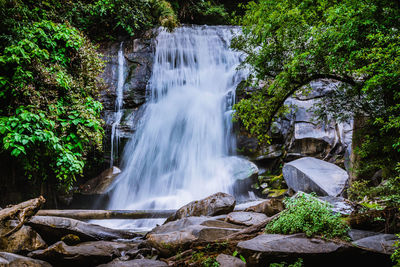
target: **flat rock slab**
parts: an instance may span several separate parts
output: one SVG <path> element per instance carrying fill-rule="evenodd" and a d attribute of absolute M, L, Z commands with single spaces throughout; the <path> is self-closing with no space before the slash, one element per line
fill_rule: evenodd
<path fill-rule="evenodd" d="M 118 259 L 116 259 L 111 262 L 106 264 L 99 265 L 98 267 L 162 267 L 169 266 L 164 262 L 156 260 L 144 259 L 138 259 L 126 261 L 122 261 Z"/>
<path fill-rule="evenodd" d="M 231 223 L 240 225 L 251 226 L 260 223 L 264 221 L 268 218 L 265 214 L 261 213 L 251 212 L 238 211 L 240 212 L 232 212 L 227 215 L 227 221 Z"/>
<path fill-rule="evenodd" d="M 308 238 L 303 234 L 286 235 L 272 234 L 262 234 L 250 240 L 239 242 L 237 246 L 239 253 L 245 257 L 247 261 L 247 266 L 269 266 L 269 264 L 284 261 L 290 263 L 296 262 L 298 258 L 302 258 L 304 262 L 304 266 L 336 266 L 391 266 L 392 264 L 389 256 L 384 254 L 356 247 L 348 243 L 342 242 L 338 243 L 317 238 Z"/>
<path fill-rule="evenodd" d="M 395 242 L 399 240 L 395 235 L 389 234 L 377 234 L 379 235 L 374 235 L 370 236 L 357 240 L 352 243 L 362 248 L 365 248 L 379 253 L 391 255 L 394 251 L 395 250 L 394 246 Z"/>
<path fill-rule="evenodd" d="M 139 236 L 139 235 L 130 231 L 112 229 L 93 224 L 83 222 L 78 220 L 60 217 L 44 216 L 33 216 L 27 224 L 40 234 L 45 240 L 51 243 L 61 240 L 62 237 L 71 234 L 78 236 L 82 242 L 87 241 L 109 240 L 122 239 L 132 239 Z"/>
<path fill-rule="evenodd" d="M 118 242 L 103 241 L 87 242 L 82 243 L 75 246 L 67 246 L 64 242 L 60 241 L 43 250 L 39 250 L 29 253 L 28 256 L 33 258 L 47 261 L 57 266 L 95 266 L 112 261 L 113 259 L 121 256 L 123 251 L 128 251 L 132 249 L 137 248 L 137 244 Z"/>
<path fill-rule="evenodd" d="M 167 222 L 187 217 L 194 216 L 213 216 L 230 213 L 234 209 L 236 202 L 235 198 L 231 195 L 220 192 L 217 193 L 209 196 L 201 200 L 195 201 L 189 203 L 177 210 L 175 214 L 167 219 L 166 222 Z"/>
<path fill-rule="evenodd" d="M 246 265 L 243 261 L 238 258 L 228 255 L 225 254 L 221 254 L 217 256 L 216 261 L 220 264 L 219 267 L 246 267 Z"/>
<path fill-rule="evenodd" d="M 0 266 L 15 267 L 22 267 L 20 266 L 29 267 L 51 267 L 52 265 L 44 261 L 40 260 L 38 260 L 26 257 L 11 253 L 5 252 L 0 252 Z"/>
<path fill-rule="evenodd" d="M 324 196 L 332 196 L 337 197 L 342 193 L 349 177 L 346 171 L 335 165 L 312 157 L 306 157 L 286 163 L 283 168 L 283 175 L 287 185 L 295 191 L 302 191 L 308 193 L 315 192 L 319 195 Z"/>
<path fill-rule="evenodd" d="M 348 234 L 352 241 L 356 241 L 364 238 L 376 235 L 377 235 L 381 234 L 376 232 L 370 231 L 360 230 L 356 229 L 352 229 L 350 230 L 349 230 Z"/>

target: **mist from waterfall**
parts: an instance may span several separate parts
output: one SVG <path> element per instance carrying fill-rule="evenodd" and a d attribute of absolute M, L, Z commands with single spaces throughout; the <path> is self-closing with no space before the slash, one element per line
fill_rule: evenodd
<path fill-rule="evenodd" d="M 122 159 L 122 172 L 110 190 L 111 194 L 109 209 L 174 209 L 196 199 L 200 199 L 216 192 L 231 192 L 232 177 L 226 158 L 235 151 L 235 140 L 232 130 L 232 108 L 235 96 L 235 89 L 245 74 L 237 69 L 241 55 L 229 49 L 230 40 L 240 28 L 217 26 L 186 26 L 177 29 L 172 33 L 159 31 L 152 74 L 148 84 L 149 98 L 144 107 L 144 113 L 139 126 L 126 147 Z M 139 220 L 135 222 L 137 228 L 153 226 L 161 220 Z"/>

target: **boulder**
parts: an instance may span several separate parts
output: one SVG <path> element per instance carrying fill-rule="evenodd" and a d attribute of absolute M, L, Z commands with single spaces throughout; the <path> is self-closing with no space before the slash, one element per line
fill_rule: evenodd
<path fill-rule="evenodd" d="M 268 218 L 265 214 L 261 213 L 251 212 L 237 211 L 239 212 L 232 212 L 227 215 L 227 221 L 234 224 L 242 225 L 247 226 L 251 226 L 257 224 L 258 224 L 264 221 Z"/>
<path fill-rule="evenodd" d="M 376 235 L 380 234 L 379 233 L 371 231 L 360 230 L 356 229 L 350 229 L 348 233 L 348 234 L 352 241 L 356 241 L 364 238 Z"/>
<path fill-rule="evenodd" d="M 171 255 L 180 249 L 184 249 L 194 242 L 211 242 L 239 231 L 244 228 L 243 227 L 219 220 L 218 217 L 189 217 L 174 221 L 169 222 L 163 225 L 154 228 L 151 232 L 146 235 L 147 241 L 149 244 L 159 250 L 163 255 L 167 256 Z"/>
<path fill-rule="evenodd" d="M 221 254 L 217 256 L 216 261 L 220 264 L 219 267 L 245 267 L 246 265 L 243 261 L 238 258 L 228 255 L 225 254 Z"/>
<path fill-rule="evenodd" d="M 394 252 L 395 248 L 394 246 L 395 242 L 400 240 L 395 235 L 389 234 L 378 234 L 376 235 L 368 236 L 364 238 L 356 240 L 356 241 L 352 243 L 354 244 L 362 248 L 363 248 L 376 252 L 390 255 Z"/>
<path fill-rule="evenodd" d="M 98 267 L 161 267 L 168 266 L 166 263 L 161 261 L 148 259 L 137 259 L 133 260 L 123 261 L 119 259 L 116 259 L 111 262 L 106 264 L 99 265 Z"/>
<path fill-rule="evenodd" d="M 306 157 L 285 164 L 283 168 L 283 175 L 287 185 L 295 191 L 301 191 L 309 193 L 311 192 L 315 192 L 319 195 L 324 196 L 332 196 L 337 197 L 342 193 L 349 177 L 346 171 L 335 165 L 315 158 Z"/>
<path fill-rule="evenodd" d="M 167 219 L 166 222 L 167 222 L 187 217 L 194 216 L 213 216 L 222 214 L 226 214 L 233 211 L 236 201 L 234 197 L 230 195 L 225 193 L 219 192 L 201 200 L 191 202 L 177 210 L 175 214 Z"/>
<path fill-rule="evenodd" d="M 284 205 L 282 199 L 278 199 L 274 198 L 273 199 L 269 199 L 258 204 L 249 207 L 244 210 L 247 211 L 262 213 L 267 215 L 268 216 L 272 216 L 280 212 L 284 209 Z"/>
<path fill-rule="evenodd" d="M 107 189 L 115 179 L 121 172 L 121 170 L 114 166 L 113 167 L 108 169 L 104 171 L 98 176 L 90 180 L 83 185 L 80 189 L 80 193 L 83 194 L 91 195 L 98 194 L 104 194 L 107 190 Z"/>
<path fill-rule="evenodd" d="M 46 248 L 47 246 L 46 244 L 39 234 L 32 229 L 31 227 L 27 226 L 22 226 L 19 230 L 6 238 L 0 238 L 0 250 L 2 251 L 21 254 L 40 249 Z M 16 226 L 16 222 L 12 221 L 9 227 L 5 227 L 0 229 L 0 234 L 3 234 L 9 231 Z"/>
<path fill-rule="evenodd" d="M 128 230 L 122 230 L 112 229 L 97 225 L 83 222 L 81 221 L 68 218 L 47 216 L 33 216 L 27 224 L 40 234 L 47 242 L 51 243 L 61 240 L 61 238 L 70 234 L 77 236 L 82 242 L 87 241 L 105 240 L 126 239 L 132 239 L 140 235 Z"/>
<path fill-rule="evenodd" d="M 30 258 L 10 253 L 6 252 L 0 252 L 0 266 L 15 267 L 22 267 L 20 266 L 29 267 L 51 267 L 52 265 L 46 262 L 41 260 L 37 260 Z"/>
<path fill-rule="evenodd" d="M 60 241 L 43 250 L 38 250 L 30 253 L 28 256 L 33 258 L 47 261 L 57 266 L 96 266 L 100 264 L 109 262 L 122 255 L 123 251 L 129 251 L 130 249 L 137 248 L 137 244 L 105 241 L 86 242 L 73 246 L 67 246 L 64 242 Z"/>
<path fill-rule="evenodd" d="M 242 198 L 247 199 L 248 197 L 249 191 L 252 191 L 252 185 L 257 182 L 257 179 L 259 170 L 257 166 L 253 163 L 243 158 L 237 157 L 229 157 L 225 159 L 226 165 L 231 175 L 234 182 L 232 186 L 234 197 L 240 199 Z"/>
<path fill-rule="evenodd" d="M 338 197 L 327 196 L 323 197 L 319 197 L 320 200 L 327 202 L 332 205 L 332 210 L 337 213 L 339 213 L 343 215 L 350 215 L 354 210 L 354 209 L 351 202 L 346 199 L 342 197 Z"/>
<path fill-rule="evenodd" d="M 389 266 L 390 261 L 390 257 L 382 257 L 382 254 L 378 254 L 364 251 L 345 242 L 336 242 L 314 238 L 308 238 L 303 234 L 286 235 L 270 234 L 262 234 L 250 240 L 239 242 L 237 246 L 240 254 L 246 258 L 247 262 L 247 266 L 267 266 L 272 263 L 280 262 L 284 261 L 290 263 L 295 262 L 298 258 L 302 258 L 304 262 L 304 266 L 375 266 L 379 261 L 379 266 Z"/>

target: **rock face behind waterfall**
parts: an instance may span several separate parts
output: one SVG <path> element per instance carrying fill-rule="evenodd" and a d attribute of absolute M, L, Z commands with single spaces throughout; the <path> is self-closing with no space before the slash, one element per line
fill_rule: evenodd
<path fill-rule="evenodd" d="M 151 75 L 151 71 L 154 59 L 155 41 L 156 30 L 152 30 L 145 33 L 139 39 L 131 39 L 123 41 L 125 63 L 126 65 L 124 76 L 123 97 L 123 113 L 120 124 L 117 129 L 120 139 L 122 148 L 134 130 L 134 123 L 140 117 L 138 109 L 146 100 L 146 86 Z M 104 43 L 99 51 L 105 56 L 106 65 L 102 77 L 106 83 L 108 89 L 101 91 L 101 101 L 104 107 L 104 112 L 103 117 L 105 121 L 105 154 L 107 160 L 110 153 L 111 128 L 115 120 L 115 103 L 117 96 L 116 92 L 118 80 L 118 51 L 120 46 L 120 42 Z M 121 154 L 123 149 L 119 149 L 119 154 Z"/>
<path fill-rule="evenodd" d="M 325 196 L 331 196 L 335 197 L 340 195 L 344 189 L 349 177 L 346 171 L 335 165 L 321 160 L 309 157 L 305 157 L 285 164 L 283 168 L 283 176 L 288 186 L 295 191 L 301 191 L 309 193 L 311 192 L 315 192 L 320 195 Z"/>
<path fill-rule="evenodd" d="M 257 139 L 250 136 L 243 126 L 238 127 L 238 135 L 237 139 L 238 153 L 246 156 L 262 165 L 269 167 L 278 167 L 282 160 L 285 162 L 299 158 L 309 156 L 332 162 L 339 162 L 348 168 L 349 156 L 351 152 L 352 128 L 352 121 L 341 123 L 333 121 L 326 123 L 322 123 L 314 120 L 314 114 L 311 108 L 317 103 L 319 99 L 325 96 L 338 87 L 340 83 L 327 79 L 322 79 L 310 83 L 310 92 L 307 94 L 296 94 L 286 100 L 285 104 L 290 108 L 289 114 L 279 119 L 273 123 L 271 129 L 272 145 L 263 144 L 259 144 Z M 253 93 L 259 89 L 246 87 L 242 84 L 237 88 L 236 101 L 247 98 Z"/>

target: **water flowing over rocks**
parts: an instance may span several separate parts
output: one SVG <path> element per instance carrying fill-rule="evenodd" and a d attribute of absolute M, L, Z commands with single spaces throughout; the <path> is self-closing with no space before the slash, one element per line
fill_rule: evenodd
<path fill-rule="evenodd" d="M 291 188 L 295 191 L 302 191 L 307 193 L 314 192 L 322 196 L 332 196 L 337 197 L 342 193 L 344 189 L 349 177 L 346 171 L 335 165 L 315 158 L 306 157 L 285 164 L 283 168 L 283 176 L 289 188 Z"/>

